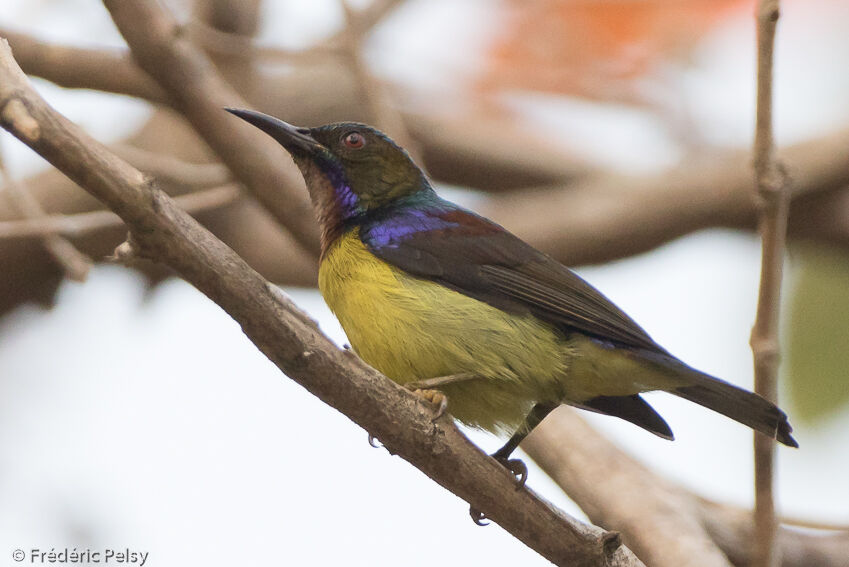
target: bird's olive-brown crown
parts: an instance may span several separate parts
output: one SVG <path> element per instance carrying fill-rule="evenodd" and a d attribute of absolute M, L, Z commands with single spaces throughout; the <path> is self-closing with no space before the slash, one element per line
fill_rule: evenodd
<path fill-rule="evenodd" d="M 331 185 L 337 198 L 355 200 L 358 209 L 365 211 L 379 207 L 429 186 L 423 173 L 407 152 L 382 132 L 364 124 L 347 122 L 331 124 L 309 129 L 302 129 L 317 145 L 293 149 L 292 154 L 301 169 L 308 186 L 329 184 Z"/>

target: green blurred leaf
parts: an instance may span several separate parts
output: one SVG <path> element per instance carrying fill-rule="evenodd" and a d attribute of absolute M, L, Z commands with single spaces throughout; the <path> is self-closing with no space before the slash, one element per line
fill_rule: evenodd
<path fill-rule="evenodd" d="M 786 354 L 782 380 L 788 386 L 794 409 L 794 418 L 810 421 L 826 418 L 849 404 L 849 256 L 843 251 L 805 244 L 791 250 L 791 281 L 788 314 L 784 328 Z"/>

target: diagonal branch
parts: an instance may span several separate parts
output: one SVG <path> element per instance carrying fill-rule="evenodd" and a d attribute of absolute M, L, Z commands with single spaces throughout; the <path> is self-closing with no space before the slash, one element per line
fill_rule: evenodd
<path fill-rule="evenodd" d="M 627 548 L 617 545 L 617 538 L 565 515 L 526 489 L 517 490 L 512 475 L 468 441 L 446 416 L 433 422 L 432 407 L 361 362 L 354 354 L 336 348 L 290 300 L 266 282 L 243 261 L 184 212 L 148 178 L 124 162 L 47 105 L 32 88 L 22 71 L 18 68 L 5 41 L 0 41 L 0 109 L 17 100 L 39 128 L 27 131 L 16 128 L 16 124 L 3 121 L 1 125 L 108 206 L 129 225 L 132 237 L 116 253 L 141 255 L 169 265 L 231 315 L 257 347 L 288 376 L 365 428 L 389 449 L 468 502 L 555 564 L 574 567 L 605 565 L 614 567 L 643 565 Z"/>

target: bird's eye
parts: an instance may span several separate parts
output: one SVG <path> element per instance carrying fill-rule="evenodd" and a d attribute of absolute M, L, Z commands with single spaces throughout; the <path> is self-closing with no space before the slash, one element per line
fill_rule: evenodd
<path fill-rule="evenodd" d="M 359 149 L 363 147 L 366 142 L 365 137 L 360 133 L 355 131 L 351 132 L 344 136 L 343 141 L 344 145 L 348 148 L 353 149 Z"/>

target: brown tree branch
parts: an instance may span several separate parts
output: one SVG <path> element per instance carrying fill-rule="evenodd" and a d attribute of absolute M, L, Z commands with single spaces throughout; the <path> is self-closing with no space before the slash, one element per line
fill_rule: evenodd
<path fill-rule="evenodd" d="M 280 159 L 278 145 L 262 133 L 245 125 L 239 125 L 221 109 L 226 106 L 250 106 L 239 94 L 218 75 L 208 58 L 185 38 L 179 36 L 179 26 L 158 3 L 139 0 L 104 0 L 105 5 L 131 49 L 134 60 L 167 91 L 177 108 L 234 174 L 305 249 L 317 255 L 318 237 L 311 206 L 304 190 L 302 180 L 292 161 Z"/>
<path fill-rule="evenodd" d="M 755 199 L 760 207 L 758 225 L 762 240 L 761 274 L 756 315 L 750 341 L 754 360 L 754 388 L 756 393 L 773 402 L 777 402 L 777 376 L 779 360 L 778 328 L 780 305 L 780 295 L 790 200 L 786 173 L 775 157 L 772 123 L 773 49 L 779 12 L 779 0 L 759 0 L 757 9 L 757 82 L 756 119 L 754 146 L 754 175 Z M 773 489 L 775 440 L 754 434 L 755 491 L 755 536 L 752 541 L 755 567 L 775 567 L 778 562 L 775 543 L 776 525 Z"/>
<path fill-rule="evenodd" d="M 593 523 L 622 533 L 623 541 L 651 566 L 721 565 L 730 560 L 735 567 L 752 567 L 753 516 L 751 511 L 711 502 L 654 473 L 625 453 L 587 424 L 573 409 L 561 408 L 552 414 L 530 434 L 520 447 L 585 511 Z M 849 556 L 849 532 L 812 532 L 780 527 L 777 539 L 782 567 L 844 567 Z M 725 555 L 717 558 L 715 546 Z"/>
<path fill-rule="evenodd" d="M 600 263 L 648 251 L 675 238 L 706 228 L 723 227 L 750 230 L 755 226 L 757 209 L 751 198 L 750 157 L 741 152 L 723 157 L 687 164 L 669 171 L 641 176 L 600 175 L 567 186 L 518 192 L 493 197 L 481 207 L 483 214 L 496 220 L 568 265 Z M 849 129 L 823 138 L 789 147 L 783 153 L 794 182 L 791 192 L 791 235 L 812 239 L 823 239 L 849 249 L 849 205 L 845 197 L 849 182 Z"/>
<path fill-rule="evenodd" d="M 240 34 L 220 30 L 196 20 L 192 20 L 183 26 L 194 41 L 209 52 L 224 55 L 237 55 L 267 62 L 281 62 L 287 64 L 299 64 L 312 63 L 329 58 L 345 56 L 348 48 L 346 38 L 347 30 L 343 29 L 320 43 L 307 49 L 290 49 L 259 44 L 252 39 Z M 377 0 L 361 11 L 352 12 L 363 31 L 369 31 L 379 23 L 400 4 L 400 0 Z"/>
<path fill-rule="evenodd" d="M 128 52 L 122 49 L 90 48 L 81 48 L 56 44 L 36 39 L 28 35 L 0 27 L 0 37 L 6 38 L 12 46 L 16 59 L 26 62 L 27 72 L 35 76 L 41 77 L 67 88 L 78 88 L 98 90 L 136 97 L 158 104 L 168 104 L 168 97 L 158 85 L 133 62 Z"/>
<path fill-rule="evenodd" d="M 316 286 L 316 260 L 301 250 L 260 205 L 242 191 L 241 197 L 216 207 L 193 209 L 192 215 L 236 251 L 267 278 L 274 282 L 303 287 Z M 37 302 L 46 306 L 50 305 L 63 274 L 35 237 L 0 238 L 0 313 L 26 302 Z M 42 205 L 49 216 L 70 216 L 102 210 L 102 205 L 56 170 L 51 168 L 26 179 L 27 189 Z M 109 221 L 92 231 L 84 230 L 66 234 L 79 250 L 98 261 L 109 255 L 126 236 L 124 223 L 114 224 Z M 135 137 L 131 142 L 157 148 L 158 152 L 177 152 L 184 146 L 181 135 L 192 131 L 171 115 L 161 115 L 182 128 L 175 129 L 156 120 Z M 159 186 L 178 199 L 197 190 L 187 181 L 201 181 L 205 173 L 196 179 L 157 177 Z M 10 221 L 15 232 L 20 216 L 5 191 L 0 191 L 0 221 Z M 149 263 L 135 266 L 145 277 L 150 285 L 172 275 L 171 270 Z M 168 132 L 166 137 L 157 136 L 156 132 Z M 187 164 L 188 169 L 194 171 L 194 164 Z M 193 159 L 203 159 L 198 155 L 189 155 Z"/>
<path fill-rule="evenodd" d="M 525 489 L 517 490 L 512 475 L 468 441 L 446 416 L 434 421 L 432 407 L 361 362 L 354 354 L 336 348 L 285 296 L 275 291 L 240 258 L 176 206 L 152 181 L 123 161 L 47 105 L 32 88 L 15 63 L 5 41 L 0 41 L 0 109 L 17 100 L 39 128 L 35 131 L 22 130 L 4 120 L 1 125 L 108 206 L 130 227 L 132 237 L 119 251 L 154 258 L 169 265 L 231 315 L 257 347 L 287 375 L 379 438 L 391 452 L 398 454 L 556 564 L 576 567 L 604 565 L 616 566 L 642 565 L 627 548 L 617 545 L 617 538 L 570 518 Z"/>
<path fill-rule="evenodd" d="M 85 281 L 92 263 L 87 256 L 75 248 L 73 244 L 53 231 L 49 231 L 38 234 L 44 247 L 55 261 L 64 271 L 67 277 L 73 281 L 81 282 Z M 6 169 L 4 154 L 0 150 L 0 179 L 4 184 L 5 192 L 23 217 L 29 222 L 41 223 L 46 214 L 37 199 L 19 182 L 11 178 Z M 25 110 L 19 105 L 12 103 L 4 106 L 0 115 L 0 119 L 13 123 L 18 123 L 21 128 L 31 128 L 37 125 L 26 123 Z"/>
<path fill-rule="evenodd" d="M 243 35 L 221 31 L 196 20 L 191 20 L 182 26 L 194 42 L 201 46 L 209 53 L 221 55 L 236 55 L 258 59 L 268 62 L 278 62 L 288 64 L 305 64 L 314 63 L 332 57 L 337 57 L 341 55 L 343 50 L 341 46 L 335 46 L 322 43 L 306 49 L 291 49 L 261 45 L 254 40 Z"/>
<path fill-rule="evenodd" d="M 261 22 L 262 0 L 192 0 L 191 20 L 201 22 L 210 30 L 226 34 L 233 37 L 251 38 L 258 32 Z M 259 85 L 261 77 L 252 54 L 234 53 L 229 54 L 208 52 L 207 54 L 216 67 L 219 74 L 227 80 L 229 84 L 237 86 L 237 90 L 247 99 L 246 93 L 252 93 Z"/>
<path fill-rule="evenodd" d="M 822 531 L 818 532 L 802 531 L 787 526 L 779 525 L 776 537 L 777 554 L 780 567 L 845 567 L 849 554 L 849 530 L 839 531 Z M 722 505 L 702 499 L 697 499 L 699 515 L 703 524 L 713 540 L 717 543 L 736 567 L 754 567 L 752 541 L 755 537 L 754 532 L 753 512 L 732 506 Z"/>
<path fill-rule="evenodd" d="M 45 215 L 35 218 L 10 221 L 0 221 L 0 239 L 23 238 L 59 234 L 65 236 L 79 236 L 104 229 L 124 226 L 123 220 L 110 210 L 99 210 L 90 212 L 65 215 Z M 174 203 L 190 214 L 220 207 L 231 203 L 241 195 L 237 185 L 226 185 L 220 187 L 203 190 L 175 197 Z"/>
<path fill-rule="evenodd" d="M 363 10 L 352 13 L 356 19 L 359 29 L 369 31 L 373 29 L 399 6 L 403 0 L 376 0 Z M 340 30 L 326 41 L 327 44 L 332 45 L 341 43 L 344 44 L 344 40 L 345 30 Z"/>
<path fill-rule="evenodd" d="M 158 182 L 194 190 L 215 187 L 233 181 L 230 171 L 227 167 L 219 163 L 191 163 L 166 154 L 153 152 L 131 145 L 123 143 L 109 145 L 111 151 L 143 172 L 156 178 Z"/>

